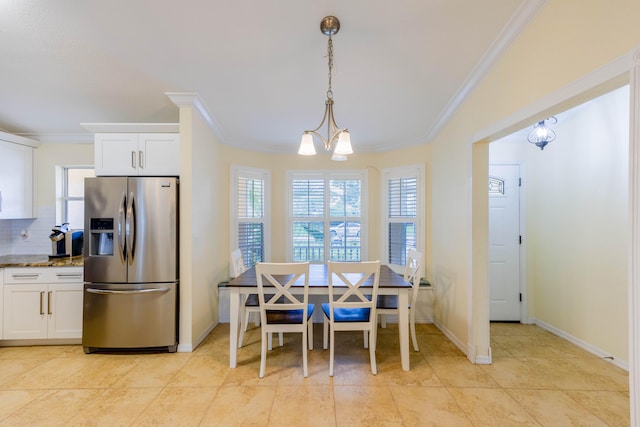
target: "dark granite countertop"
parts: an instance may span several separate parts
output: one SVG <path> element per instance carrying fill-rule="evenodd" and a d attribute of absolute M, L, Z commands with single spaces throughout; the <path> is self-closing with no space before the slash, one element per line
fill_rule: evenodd
<path fill-rule="evenodd" d="M 56 267 L 79 266 L 83 266 L 83 256 L 56 258 L 49 258 L 49 256 L 45 254 L 36 254 L 30 255 L 10 255 L 0 256 L 0 268 L 21 267 Z"/>

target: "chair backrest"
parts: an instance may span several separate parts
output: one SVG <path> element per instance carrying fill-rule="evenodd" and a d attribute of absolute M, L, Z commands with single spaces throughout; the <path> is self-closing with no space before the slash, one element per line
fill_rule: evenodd
<path fill-rule="evenodd" d="M 334 312 L 334 308 L 370 308 L 370 319 L 375 318 L 375 310 L 379 284 L 380 261 L 356 262 L 330 262 L 329 260 L 328 265 L 329 285 L 328 289 L 331 317 L 333 317 Z M 339 294 L 334 293 L 334 287 L 346 287 L 345 293 Z"/>
<path fill-rule="evenodd" d="M 232 273 L 234 278 L 246 271 L 246 268 L 242 254 L 239 248 L 231 252 L 231 259 Z"/>
<path fill-rule="evenodd" d="M 412 306 L 416 303 L 417 297 L 423 270 L 422 263 L 423 257 L 421 253 L 412 248 L 408 250 L 407 257 L 404 274 L 404 280 L 412 284 L 413 288 L 412 297 Z"/>
<path fill-rule="evenodd" d="M 261 320 L 263 324 L 267 324 L 266 310 L 303 310 L 303 319 L 307 319 L 308 303 L 309 273 L 309 262 L 302 263 L 256 263 L 256 275 L 261 316 Z M 292 293 L 292 288 L 295 283 L 297 288 L 303 283 L 303 291 L 301 296 L 300 292 Z"/>

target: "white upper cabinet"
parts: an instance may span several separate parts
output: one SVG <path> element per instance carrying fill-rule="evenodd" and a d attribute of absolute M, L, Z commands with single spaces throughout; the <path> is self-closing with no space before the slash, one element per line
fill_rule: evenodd
<path fill-rule="evenodd" d="M 37 147 L 37 142 L 0 132 L 0 219 L 12 219 L 35 218 L 34 189 L 34 147 Z"/>
<path fill-rule="evenodd" d="M 179 125 L 175 123 L 81 123 L 83 127 L 95 134 L 95 172 L 97 176 L 180 176 L 180 156 Z"/>
<path fill-rule="evenodd" d="M 179 156 L 180 152 L 179 137 L 178 133 L 97 133 L 95 137 L 95 172 L 97 176 L 106 176 L 110 175 L 121 176 L 139 175 L 144 176 L 179 176 Z"/>

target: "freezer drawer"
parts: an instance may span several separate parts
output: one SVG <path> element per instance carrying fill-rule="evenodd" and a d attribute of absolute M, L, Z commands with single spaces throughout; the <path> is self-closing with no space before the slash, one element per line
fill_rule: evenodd
<path fill-rule="evenodd" d="M 83 331 L 82 344 L 86 354 L 101 349 L 131 349 L 165 347 L 171 352 L 175 352 L 177 345 L 177 306 L 178 284 L 174 283 L 134 284 L 105 284 L 85 283 L 84 288 L 83 319 Z"/>

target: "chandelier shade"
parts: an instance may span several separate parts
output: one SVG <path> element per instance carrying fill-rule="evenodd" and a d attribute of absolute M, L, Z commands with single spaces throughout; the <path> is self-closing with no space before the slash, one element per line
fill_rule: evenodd
<path fill-rule="evenodd" d="M 320 28 L 322 33 L 328 36 L 327 56 L 328 58 L 328 83 L 327 98 L 325 102 L 325 111 L 321 122 L 314 130 L 305 130 L 302 136 L 298 154 L 303 155 L 316 155 L 313 138 L 314 136 L 323 143 L 325 150 L 331 151 L 333 146 L 333 153 L 331 159 L 337 161 L 342 161 L 347 160 L 347 155 L 354 153 L 351 144 L 350 134 L 347 128 L 340 128 L 336 123 L 333 110 L 334 102 L 333 98 L 332 85 L 333 57 L 333 47 L 332 36 L 336 34 L 340 28 L 340 22 L 335 16 L 327 16 L 321 21 Z M 326 124 L 326 137 L 319 132 Z"/>
<path fill-rule="evenodd" d="M 534 144 L 542 150 L 550 142 L 554 141 L 556 137 L 556 133 L 546 124 L 549 123 L 553 124 L 557 123 L 557 118 L 554 116 L 552 116 L 535 124 L 533 130 L 529 133 L 527 138 L 530 143 Z"/>

